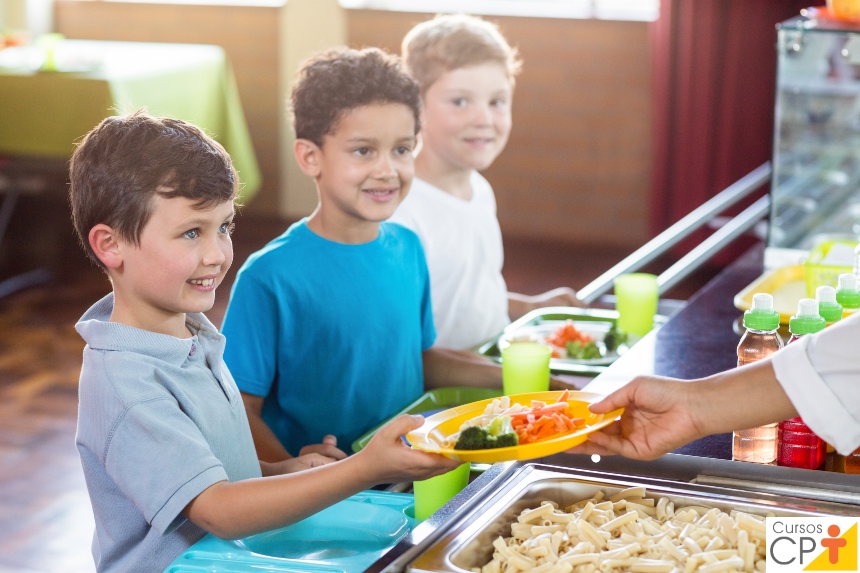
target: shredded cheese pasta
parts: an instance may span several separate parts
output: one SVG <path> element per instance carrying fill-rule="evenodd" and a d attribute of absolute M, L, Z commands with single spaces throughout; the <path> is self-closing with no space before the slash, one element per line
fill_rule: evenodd
<path fill-rule="evenodd" d="M 646 497 L 646 488 L 636 487 L 621 491 L 606 499 L 603 493 L 561 509 L 554 502 L 545 501 L 537 508 L 524 510 L 511 526 L 511 538 L 498 537 L 493 543 L 494 551 L 492 560 L 481 568 L 474 568 L 473 573 L 726 573 L 734 572 L 755 573 L 766 571 L 763 517 L 737 511 L 728 514 L 717 509 L 695 506 L 677 507 L 665 497 L 656 500 Z"/>

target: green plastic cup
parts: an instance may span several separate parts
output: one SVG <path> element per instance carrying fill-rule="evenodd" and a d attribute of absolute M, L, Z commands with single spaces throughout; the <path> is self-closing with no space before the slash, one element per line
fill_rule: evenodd
<path fill-rule="evenodd" d="M 37 39 L 37 46 L 43 51 L 44 59 L 41 69 L 45 71 L 57 71 L 56 50 L 60 43 L 65 39 L 63 34 L 57 33 L 48 33 L 40 35 Z"/>
<path fill-rule="evenodd" d="M 618 327 L 621 331 L 641 337 L 648 333 L 652 329 L 654 316 L 656 314 L 659 295 L 656 275 L 644 273 L 632 273 L 618 276 L 614 282 L 614 287 L 616 299 L 616 308 L 619 314 Z"/>
<path fill-rule="evenodd" d="M 457 468 L 449 472 L 429 479 L 413 482 L 415 513 L 415 519 L 424 520 L 428 518 L 468 485 L 470 470 L 470 463 L 463 463 Z"/>
<path fill-rule="evenodd" d="M 515 342 L 501 350 L 503 385 L 503 394 L 508 395 L 548 391 L 550 372 L 549 364 L 552 352 L 550 347 L 542 344 L 530 342 Z"/>

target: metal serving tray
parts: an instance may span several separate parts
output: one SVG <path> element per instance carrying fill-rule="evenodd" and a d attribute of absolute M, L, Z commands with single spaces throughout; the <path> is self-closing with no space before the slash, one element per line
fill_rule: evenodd
<path fill-rule="evenodd" d="M 614 310 L 591 308 L 563 307 L 546 307 L 528 313 L 505 328 L 503 332 L 478 348 L 477 352 L 492 359 L 497 362 L 501 362 L 501 355 L 499 343 L 503 338 L 516 335 L 521 332 L 529 332 L 542 325 L 561 325 L 568 319 L 580 323 L 593 323 L 596 328 L 591 334 L 602 331 L 604 334 L 618 319 L 619 313 Z M 620 355 L 614 355 L 609 359 L 589 360 L 551 359 L 550 368 L 553 373 L 586 376 L 596 376 L 606 371 L 607 367 Z M 654 316 L 654 326 L 658 327 L 666 323 L 669 317 L 659 314 Z M 601 334 L 598 338 L 603 339 Z"/>
<path fill-rule="evenodd" d="M 782 496 L 685 483 L 626 476 L 598 477 L 563 468 L 528 463 L 507 480 L 480 508 L 445 532 L 406 567 L 411 572 L 454 573 L 468 572 L 474 567 L 481 567 L 492 559 L 492 541 L 499 536 L 510 537 L 510 524 L 514 522 L 523 509 L 536 507 L 543 501 L 548 500 L 556 502 L 563 507 L 591 497 L 598 491 L 603 491 L 607 497 L 627 487 L 645 486 L 649 496 L 667 497 L 678 507 L 688 505 L 715 507 L 727 512 L 735 509 L 760 515 L 770 512 L 778 516 L 860 515 L 860 506 L 804 500 Z"/>

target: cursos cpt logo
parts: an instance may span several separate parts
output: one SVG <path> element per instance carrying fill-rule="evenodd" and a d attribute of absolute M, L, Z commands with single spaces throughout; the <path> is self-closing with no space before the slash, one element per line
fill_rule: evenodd
<path fill-rule="evenodd" d="M 766 559 L 768 572 L 833 571 L 859 571 L 858 566 L 858 525 L 860 518 L 834 517 L 767 517 L 766 522 Z"/>

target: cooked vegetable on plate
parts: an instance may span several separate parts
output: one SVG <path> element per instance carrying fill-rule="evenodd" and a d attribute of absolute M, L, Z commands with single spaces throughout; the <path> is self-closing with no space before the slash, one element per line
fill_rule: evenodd
<path fill-rule="evenodd" d="M 457 450 L 473 450 L 509 447 L 531 443 L 573 430 L 585 425 L 585 419 L 573 416 L 572 410 L 567 401 L 570 392 L 564 391 L 555 403 L 549 404 L 543 401 L 532 400 L 530 407 L 519 404 L 511 404 L 509 397 L 505 396 L 494 400 L 487 405 L 483 414 L 467 420 L 461 426 L 458 432 L 447 437 L 446 444 Z"/>

